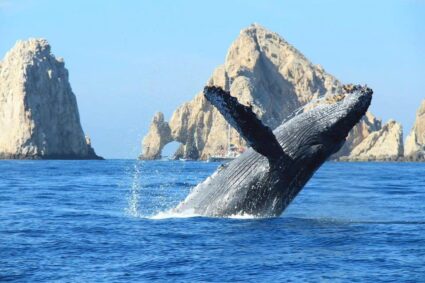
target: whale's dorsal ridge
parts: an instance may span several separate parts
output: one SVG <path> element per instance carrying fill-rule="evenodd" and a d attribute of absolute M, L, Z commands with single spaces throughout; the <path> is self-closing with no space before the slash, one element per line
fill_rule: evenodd
<path fill-rule="evenodd" d="M 220 87 L 212 86 L 206 86 L 204 89 L 204 96 L 211 104 L 215 106 L 229 124 L 238 131 L 238 132 L 254 150 L 267 158 L 272 166 L 273 166 L 283 159 L 289 159 L 289 156 L 284 152 L 277 139 L 270 128 L 263 124 L 250 107 L 240 104 L 236 98 L 230 95 L 230 92 L 224 90 Z"/>

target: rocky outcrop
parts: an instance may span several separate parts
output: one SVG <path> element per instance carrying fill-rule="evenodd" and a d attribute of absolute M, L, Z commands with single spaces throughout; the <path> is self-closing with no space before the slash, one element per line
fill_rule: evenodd
<path fill-rule="evenodd" d="M 342 157 L 341 160 L 362 161 L 373 161 L 377 160 L 388 161 L 395 161 L 403 158 L 403 135 L 402 126 L 394 120 L 391 120 L 379 130 L 371 133 L 358 145 L 353 149 L 348 157 Z"/>
<path fill-rule="evenodd" d="M 322 97 L 335 95 L 341 93 L 341 83 L 335 78 L 318 65 L 314 65 L 296 49 L 277 34 L 269 31 L 258 25 L 254 24 L 240 32 L 239 36 L 233 43 L 229 49 L 224 64 L 216 68 L 207 84 L 219 86 L 227 90 L 243 104 L 250 104 L 257 115 L 265 124 L 274 129 L 293 112 L 309 102 Z M 184 104 L 174 112 L 169 122 L 171 133 L 171 140 L 180 142 L 182 144 L 176 154 L 181 157 L 193 159 L 205 159 L 212 155 L 216 155 L 228 146 L 229 142 L 239 147 L 244 147 L 245 143 L 234 129 L 228 130 L 228 125 L 220 114 L 205 99 L 199 92 L 192 101 Z M 346 155 L 366 137 L 371 133 L 381 128 L 381 123 L 369 112 L 364 119 L 356 126 L 350 134 L 345 145 L 335 157 Z M 159 157 L 164 143 L 152 150 L 152 146 L 158 138 L 155 133 L 156 129 L 153 123 L 150 131 L 144 139 L 142 157 L 150 159 Z M 169 140 L 167 135 L 160 140 Z"/>
<path fill-rule="evenodd" d="M 68 72 L 64 65 L 63 59 L 55 57 L 51 52 L 50 46 L 46 40 L 40 39 L 31 39 L 27 41 L 18 41 L 14 47 L 8 52 L 0 65 L 0 158 L 27 159 L 99 159 L 90 144 L 86 140 L 80 122 L 76 99 L 68 80 Z"/>
<path fill-rule="evenodd" d="M 405 141 L 405 155 L 414 157 L 418 155 L 425 155 L 425 100 L 423 100 L 416 114 L 416 118 L 412 129 Z"/>
<path fill-rule="evenodd" d="M 349 156 L 353 150 L 355 148 L 367 137 L 372 133 L 378 131 L 382 128 L 381 124 L 381 120 L 376 118 L 368 111 L 362 119 L 360 123 L 353 127 L 348 136 L 345 143 L 341 149 L 337 153 L 333 155 L 332 159 L 337 159 L 344 156 Z"/>
<path fill-rule="evenodd" d="M 149 134 L 144 138 L 143 143 L 143 152 L 140 158 L 142 159 L 149 160 L 157 159 L 161 157 L 160 154 L 162 148 L 168 143 L 172 141 L 171 132 L 170 128 L 167 122 L 164 121 L 164 117 L 163 113 L 159 112 L 155 114 L 153 120 L 149 130 Z"/>

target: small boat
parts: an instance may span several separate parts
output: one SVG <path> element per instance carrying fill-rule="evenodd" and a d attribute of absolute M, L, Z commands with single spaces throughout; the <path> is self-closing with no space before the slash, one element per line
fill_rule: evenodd
<path fill-rule="evenodd" d="M 230 126 L 228 123 L 228 134 L 227 147 L 227 151 L 225 154 L 224 152 L 220 155 L 216 155 L 208 157 L 207 162 L 220 162 L 224 163 L 229 162 L 238 157 L 239 155 L 245 151 L 245 148 L 240 148 L 235 145 L 230 143 L 231 138 L 230 135 L 231 134 L 230 130 Z"/>
<path fill-rule="evenodd" d="M 226 157 L 216 156 L 212 156 L 207 159 L 207 162 L 228 162 L 233 160 L 234 159 L 236 158 L 232 157 Z"/>
<path fill-rule="evenodd" d="M 237 158 L 244 150 L 241 150 L 232 144 L 231 144 L 229 149 L 227 153 L 222 155 L 218 155 L 210 156 L 207 160 L 207 162 L 228 162 L 233 160 Z"/>
<path fill-rule="evenodd" d="M 184 158 L 179 158 L 178 160 L 183 162 L 192 161 L 196 161 L 194 159 Z"/>

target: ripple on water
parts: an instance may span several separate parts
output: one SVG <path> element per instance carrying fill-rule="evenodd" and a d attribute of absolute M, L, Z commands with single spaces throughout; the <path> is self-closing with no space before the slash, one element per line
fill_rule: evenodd
<path fill-rule="evenodd" d="M 88 161 L 62 161 L 0 162 L 0 172 L 5 172 L 0 181 L 0 281 L 86 282 L 175 281 L 191 282 L 198 281 L 227 282 L 338 281 L 376 282 L 399 281 L 421 282 L 425 273 L 425 196 L 425 164 L 383 163 L 326 163 L 281 217 L 257 219 L 246 215 L 227 218 L 208 218 L 190 213 L 175 215 L 170 210 L 186 197 L 191 188 L 211 174 L 218 167 L 217 163 L 185 162 L 145 162 L 126 160 L 109 160 L 104 162 Z"/>

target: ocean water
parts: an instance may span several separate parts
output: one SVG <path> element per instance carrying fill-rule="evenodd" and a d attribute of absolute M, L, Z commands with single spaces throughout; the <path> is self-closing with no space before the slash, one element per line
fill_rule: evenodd
<path fill-rule="evenodd" d="M 0 282 L 143 282 L 147 281 L 198 282 L 296 282 L 304 281 L 359 282 L 425 282 L 425 163 L 327 163 L 322 167 L 281 217 L 268 219 L 183 217 L 176 218 L 163 212 L 180 202 L 193 187 L 217 169 L 218 163 L 188 162 L 145 162 L 130 160 L 109 160 L 105 161 L 0 161 Z"/>

